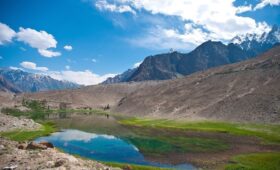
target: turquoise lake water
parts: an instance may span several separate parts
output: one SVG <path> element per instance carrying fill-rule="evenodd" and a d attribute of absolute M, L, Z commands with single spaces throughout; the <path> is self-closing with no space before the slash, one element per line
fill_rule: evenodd
<path fill-rule="evenodd" d="M 67 129 L 60 132 L 53 133 L 51 136 L 41 137 L 35 140 L 37 142 L 43 141 L 47 141 L 53 143 L 55 147 L 61 149 L 65 152 L 72 154 L 80 155 L 80 156 L 100 161 L 109 162 L 113 162 L 133 164 L 154 166 L 159 167 L 163 167 L 172 168 L 180 170 L 192 170 L 196 168 L 189 164 L 172 165 L 168 164 L 163 164 L 156 162 L 152 162 L 145 159 L 144 155 L 139 152 L 138 148 L 126 141 L 120 138 L 116 137 L 112 135 L 100 134 L 90 133 L 78 130 L 72 129 Z"/>

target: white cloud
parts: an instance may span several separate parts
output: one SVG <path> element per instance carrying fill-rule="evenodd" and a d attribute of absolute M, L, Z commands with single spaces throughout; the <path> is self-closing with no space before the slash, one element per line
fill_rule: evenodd
<path fill-rule="evenodd" d="M 260 23 L 256 22 L 253 18 L 241 16 L 237 15 L 239 13 L 251 10 L 252 6 L 241 6 L 237 7 L 232 3 L 236 0 L 209 0 L 205 1 L 201 0 L 193 1 L 195 0 L 115 0 L 114 3 L 110 3 L 104 0 L 97 0 L 96 5 L 101 1 L 103 3 L 117 6 L 124 5 L 130 6 L 135 11 L 140 12 L 144 10 L 154 15 L 158 14 L 166 16 L 177 16 L 186 27 L 182 30 L 178 31 L 175 24 L 174 28 L 158 25 L 149 29 L 146 35 L 139 35 L 139 37 L 135 37 L 130 40 L 131 43 L 144 47 L 151 48 L 181 48 L 185 49 L 189 46 L 193 47 L 195 45 L 208 40 L 228 41 L 237 35 L 242 34 L 259 32 L 262 28 Z M 103 10 L 113 11 L 113 10 L 104 8 Z"/>
<path fill-rule="evenodd" d="M 118 5 L 109 3 L 105 0 L 98 0 L 95 5 L 99 10 L 109 10 L 107 11 L 122 13 L 129 12 L 133 14 L 137 14 L 136 13 L 130 6 L 126 5 Z"/>
<path fill-rule="evenodd" d="M 21 68 L 15 67 L 13 66 L 8 67 L 13 70 L 23 70 Z"/>
<path fill-rule="evenodd" d="M 45 49 L 39 49 L 38 51 L 42 56 L 50 58 L 53 57 L 59 56 L 62 54 L 60 52 L 56 52 L 51 50 Z"/>
<path fill-rule="evenodd" d="M 29 28 L 24 28 L 20 27 L 19 32 L 16 34 L 18 42 L 19 41 L 21 41 L 29 45 L 34 48 L 38 49 L 38 51 L 42 56 L 49 57 L 53 57 L 60 56 L 61 54 L 61 53 L 50 50 L 49 48 L 56 48 L 57 42 L 53 36 L 45 31 L 37 31 L 33 29 Z"/>
<path fill-rule="evenodd" d="M 144 61 L 142 61 L 135 63 L 133 66 L 133 68 L 136 68 L 140 66 L 140 64 Z"/>
<path fill-rule="evenodd" d="M 65 45 L 64 48 L 65 50 L 70 51 L 73 49 L 71 45 Z"/>
<path fill-rule="evenodd" d="M 242 13 L 249 11 L 252 11 L 252 5 L 247 5 L 249 6 L 238 6 L 237 9 L 236 13 L 239 13 L 237 14 Z"/>
<path fill-rule="evenodd" d="M 280 0 L 261 0 L 261 2 L 257 4 L 254 8 L 254 10 L 262 9 L 263 8 L 268 5 L 273 6 L 275 6 L 280 5 Z"/>
<path fill-rule="evenodd" d="M 69 67 L 71 66 L 67 65 L 64 67 L 68 70 L 71 68 Z"/>
<path fill-rule="evenodd" d="M 110 74 L 100 75 L 93 73 L 92 72 L 88 70 L 82 71 L 78 71 L 67 70 L 67 71 L 55 72 L 51 72 L 47 73 L 53 78 L 59 80 L 64 80 L 72 82 L 83 85 L 91 85 L 98 84 L 106 80 L 107 78 L 115 76 L 117 74 Z"/>
<path fill-rule="evenodd" d="M 186 39 L 188 34 L 186 34 L 186 36 L 180 34 L 177 30 L 167 29 L 160 27 L 156 27 L 158 28 L 152 28 L 145 33 L 145 35 L 139 35 L 141 36 L 135 38 L 127 39 L 128 42 L 136 46 L 146 48 L 159 50 L 162 49 L 167 49 L 174 48 L 175 50 L 182 49 L 190 49 L 194 48 L 197 44 L 189 39 Z M 204 34 L 198 35 L 200 36 L 196 38 L 196 39 L 203 35 Z M 205 40 L 201 40 L 202 42 Z"/>
<path fill-rule="evenodd" d="M 41 71 L 48 71 L 48 68 L 46 67 L 37 67 L 36 63 L 25 61 L 19 64 L 24 68 L 32 70 Z"/>
<path fill-rule="evenodd" d="M 90 60 L 94 63 L 96 63 L 98 61 L 95 59 Z"/>
<path fill-rule="evenodd" d="M 12 41 L 12 39 L 16 34 L 16 32 L 7 25 L 0 22 L 0 45 L 3 45 L 4 43 L 8 43 Z"/>

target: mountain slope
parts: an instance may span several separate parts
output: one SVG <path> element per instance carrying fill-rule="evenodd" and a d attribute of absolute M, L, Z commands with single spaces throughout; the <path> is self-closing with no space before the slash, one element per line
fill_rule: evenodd
<path fill-rule="evenodd" d="M 135 70 L 129 74 L 125 73 L 118 75 L 114 78 L 110 78 L 102 84 L 125 82 L 134 81 L 157 80 L 164 80 L 176 78 L 191 74 L 192 73 L 214 67 L 237 62 L 249 59 L 258 55 L 272 48 L 275 44 L 280 43 L 280 27 L 275 25 L 269 32 L 265 32 L 261 35 L 253 34 L 249 34 L 237 36 L 232 39 L 231 43 L 225 45 L 220 42 L 207 41 L 199 46 L 191 52 L 186 54 L 177 52 L 173 52 L 169 53 L 161 54 L 146 57 L 142 64 Z M 125 79 L 119 79 L 125 75 Z"/>
<path fill-rule="evenodd" d="M 128 80 L 131 76 L 137 69 L 138 68 L 132 68 L 134 69 L 129 69 L 121 74 L 114 76 L 116 77 L 111 77 L 106 80 L 103 82 L 101 83 L 104 84 L 112 84 L 116 83 L 127 82 Z"/>
<path fill-rule="evenodd" d="M 23 70 L 4 69 L 0 69 L 0 75 L 2 83 L 0 83 L 0 88 L 6 89 L 12 92 L 34 92 L 52 90 L 70 89 L 77 88 L 80 86 L 74 83 L 73 83 L 56 80 L 48 76 L 35 74 L 22 71 Z"/>
<path fill-rule="evenodd" d="M 200 119 L 231 121 L 270 122 L 280 123 L 280 46 L 277 46 L 259 57 L 238 63 L 222 66 L 195 73 L 188 76 L 176 79 L 163 81 L 149 81 L 89 86 L 74 90 L 44 92 L 28 94 L 24 94 L 24 98 L 30 98 L 40 100 L 46 99 L 51 102 L 55 101 L 59 102 L 63 101 L 69 103 L 69 107 L 83 107 L 87 106 L 95 108 L 101 108 L 109 104 L 112 112 L 118 113 L 131 116 L 144 116 L 158 118 L 195 120 Z M 18 98 L 20 102 L 22 98 Z"/>
<path fill-rule="evenodd" d="M 277 46 L 268 52 L 257 58 L 235 64 L 227 65 L 192 74 L 186 77 L 162 82 L 156 86 L 139 90 L 126 96 L 114 109 L 115 112 L 133 116 L 144 116 L 160 118 L 181 119 L 203 119 L 226 120 L 242 121 L 261 122 L 280 122 L 280 46 Z"/>
<path fill-rule="evenodd" d="M 19 93 L 22 91 L 16 87 L 11 83 L 4 78 L 4 77 L 0 75 L 0 91 L 6 92 Z"/>
<path fill-rule="evenodd" d="M 176 78 L 184 76 L 199 71 L 218 66 L 237 62 L 245 60 L 251 57 L 251 56 L 239 47 L 233 44 L 225 45 L 222 42 L 208 41 L 199 46 L 191 52 L 186 54 L 185 53 L 173 52 L 146 57 L 140 66 L 128 74 L 126 72 L 117 76 L 113 78 L 110 78 L 102 84 L 125 82 L 136 81 L 155 80 L 164 80 Z M 123 75 L 126 75 L 125 79 L 122 79 L 122 81 L 111 81 L 114 80 L 119 80 L 119 77 L 123 77 Z"/>
<path fill-rule="evenodd" d="M 163 80 L 175 78 L 185 76 L 183 75 L 188 75 L 197 71 L 205 70 L 209 68 L 232 63 L 244 60 L 250 58 L 243 50 L 236 46 L 232 44 L 226 46 L 220 42 L 208 41 L 199 46 L 191 52 L 186 54 L 175 52 L 163 54 L 147 57 L 139 67 L 132 75 L 128 80 L 131 81 L 157 80 Z"/>

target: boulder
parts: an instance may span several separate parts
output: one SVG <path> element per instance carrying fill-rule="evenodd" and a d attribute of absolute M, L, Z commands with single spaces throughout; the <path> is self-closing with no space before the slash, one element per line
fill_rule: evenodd
<path fill-rule="evenodd" d="M 125 165 L 123 168 L 123 170 L 132 170 L 133 169 L 132 166 L 128 165 Z"/>
<path fill-rule="evenodd" d="M 20 144 L 16 147 L 19 149 L 26 149 L 27 145 L 24 143 Z"/>
<path fill-rule="evenodd" d="M 35 143 L 36 142 L 31 142 L 27 145 L 26 149 L 32 149 L 30 150 L 39 149 L 47 149 L 47 146 Z"/>
<path fill-rule="evenodd" d="M 66 161 L 62 159 L 60 159 L 56 161 L 54 167 L 59 167 L 66 163 Z"/>
<path fill-rule="evenodd" d="M 43 145 L 47 147 L 48 148 L 54 148 L 54 145 L 52 143 L 45 141 L 39 142 L 40 145 Z"/>

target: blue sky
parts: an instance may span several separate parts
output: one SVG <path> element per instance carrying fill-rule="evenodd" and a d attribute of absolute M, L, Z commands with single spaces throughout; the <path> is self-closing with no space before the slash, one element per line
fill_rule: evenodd
<path fill-rule="evenodd" d="M 66 80 L 88 85 L 98 83 L 107 77 L 122 72 L 140 62 L 148 55 L 167 52 L 171 48 L 184 52 L 188 52 L 204 41 L 211 40 L 222 41 L 226 43 L 237 34 L 244 34 L 250 32 L 261 33 L 269 30 L 272 25 L 276 24 L 280 25 L 280 0 L 253 0 L 249 1 L 239 0 L 215 0 L 211 1 L 183 0 L 91 0 L 0 0 L 0 67 L 7 67 L 20 68 L 25 70 L 49 75 L 57 79 Z"/>

